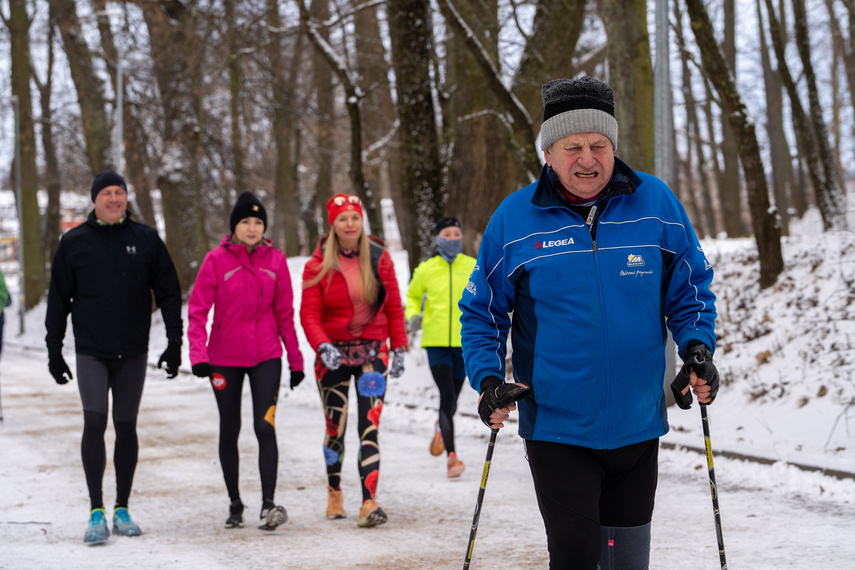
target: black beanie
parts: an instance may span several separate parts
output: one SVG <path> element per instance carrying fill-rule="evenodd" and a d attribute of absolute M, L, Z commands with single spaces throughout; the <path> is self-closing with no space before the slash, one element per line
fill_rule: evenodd
<path fill-rule="evenodd" d="M 127 188 L 124 178 L 119 174 L 111 170 L 107 170 L 100 173 L 96 176 L 92 184 L 91 191 L 91 198 L 94 203 L 97 196 L 101 190 L 110 186 L 118 186 L 122 188 L 127 192 Z"/>
<path fill-rule="evenodd" d="M 266 229 L 267 221 L 267 216 L 265 208 L 253 193 L 246 191 L 239 196 L 230 216 L 230 230 L 233 235 L 236 225 L 243 219 L 249 217 L 256 217 L 261 219 Z"/>
<path fill-rule="evenodd" d="M 439 234 L 441 230 L 447 227 L 461 227 L 459 220 L 454 217 L 448 216 L 439 219 L 436 224 L 435 229 L 435 235 Z"/>

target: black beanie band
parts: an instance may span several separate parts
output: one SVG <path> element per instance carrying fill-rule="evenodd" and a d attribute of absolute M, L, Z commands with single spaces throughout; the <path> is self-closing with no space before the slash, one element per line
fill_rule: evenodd
<path fill-rule="evenodd" d="M 233 235 L 238 223 L 243 219 L 249 217 L 255 217 L 261 219 L 266 229 L 267 223 L 267 216 L 265 208 L 253 193 L 246 191 L 239 196 L 230 217 L 230 230 Z"/>

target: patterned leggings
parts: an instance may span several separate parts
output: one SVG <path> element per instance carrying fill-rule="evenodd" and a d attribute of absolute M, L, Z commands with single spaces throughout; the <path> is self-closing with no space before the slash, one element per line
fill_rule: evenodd
<path fill-rule="evenodd" d="M 318 383 L 326 421 L 326 431 L 323 450 L 328 476 L 328 484 L 332 489 L 339 490 L 341 481 L 341 468 L 345 451 L 345 435 L 348 406 L 348 397 L 352 376 L 356 378 L 360 448 L 358 458 L 358 466 L 362 487 L 363 501 L 374 498 L 379 474 L 380 452 L 378 441 L 378 429 L 386 387 L 386 378 L 383 374 L 386 370 L 386 364 L 380 357 L 371 362 L 360 366 L 342 366 L 335 370 L 324 370 Z"/>

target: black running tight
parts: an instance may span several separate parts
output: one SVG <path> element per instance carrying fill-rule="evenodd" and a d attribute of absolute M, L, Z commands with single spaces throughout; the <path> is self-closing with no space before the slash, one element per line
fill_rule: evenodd
<path fill-rule="evenodd" d="M 465 371 L 462 354 L 462 349 L 458 347 L 426 347 L 431 372 L 438 389 L 440 398 L 439 409 L 439 426 L 447 454 L 455 451 L 453 417 L 456 412 L 459 395 L 465 380 Z"/>
<path fill-rule="evenodd" d="M 144 384 L 147 355 L 143 354 L 123 359 L 113 359 L 109 360 L 78 354 L 77 359 L 78 384 L 84 413 L 84 427 L 81 442 L 81 455 L 89 493 L 91 508 L 103 507 L 102 483 L 106 465 L 106 450 L 104 438 L 108 421 L 109 395 L 112 394 L 112 415 L 116 438 L 113 457 L 116 474 L 116 506 L 127 506 L 132 487 L 138 456 L 138 440 L 136 432 L 137 417 Z"/>
<path fill-rule="evenodd" d="M 225 482 L 230 501 L 240 500 L 238 439 L 241 428 L 241 407 L 243 382 L 245 375 L 248 379 L 252 398 L 253 424 L 259 447 L 258 465 L 260 474 L 263 500 L 273 500 L 276 486 L 278 462 L 278 447 L 275 429 L 275 414 L 281 380 L 282 364 L 280 358 L 262 362 L 254 367 L 237 367 L 211 366 L 216 376 L 212 384 L 220 416 L 219 455 Z"/>

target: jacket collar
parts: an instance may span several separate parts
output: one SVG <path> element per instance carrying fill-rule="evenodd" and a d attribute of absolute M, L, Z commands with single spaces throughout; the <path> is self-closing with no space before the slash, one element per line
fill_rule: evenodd
<path fill-rule="evenodd" d="M 121 221 L 114 224 L 100 224 L 95 214 L 95 210 L 93 209 L 87 218 L 86 223 L 87 224 L 95 228 L 108 230 L 124 228 L 128 225 L 131 217 L 130 211 L 126 209 L 125 214 Z"/>

